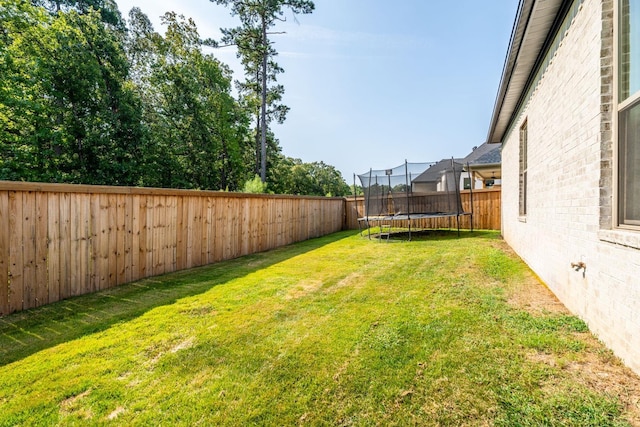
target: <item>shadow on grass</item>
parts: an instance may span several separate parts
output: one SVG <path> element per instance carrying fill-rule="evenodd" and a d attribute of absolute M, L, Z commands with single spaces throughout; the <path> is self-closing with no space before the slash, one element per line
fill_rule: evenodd
<path fill-rule="evenodd" d="M 348 231 L 310 240 L 268 251 L 210 265 L 149 278 L 96 293 L 72 298 L 45 306 L 17 313 L 0 318 L 0 366 L 6 365 L 40 351 L 87 335 L 105 330 L 117 323 L 129 321 L 155 308 L 172 304 L 180 299 L 196 295 L 228 282 L 353 235 L 356 232 Z"/>

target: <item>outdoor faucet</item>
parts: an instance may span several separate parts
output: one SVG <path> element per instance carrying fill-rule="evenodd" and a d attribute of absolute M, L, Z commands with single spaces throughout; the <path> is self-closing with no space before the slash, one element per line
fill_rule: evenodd
<path fill-rule="evenodd" d="M 580 261 L 581 262 L 573 263 L 572 261 L 571 266 L 571 267 L 575 269 L 575 271 L 578 271 L 582 269 L 586 270 L 586 265 L 584 262 Z"/>
<path fill-rule="evenodd" d="M 583 279 L 585 277 L 586 273 L 586 264 L 582 261 L 576 263 L 574 262 L 571 263 L 571 267 L 576 271 L 578 271 L 582 270 Z"/>

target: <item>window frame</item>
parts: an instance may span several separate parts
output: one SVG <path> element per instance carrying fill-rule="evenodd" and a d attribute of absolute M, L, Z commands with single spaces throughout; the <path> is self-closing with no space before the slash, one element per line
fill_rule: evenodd
<path fill-rule="evenodd" d="M 625 133 L 622 128 L 627 119 L 622 117 L 632 109 L 640 107 L 640 90 L 629 94 L 625 99 L 620 99 L 623 95 L 621 70 L 622 72 L 622 36 L 621 9 L 623 0 L 614 0 L 614 15 L 613 72 L 614 79 L 613 90 L 613 104 L 614 108 L 612 132 L 613 142 L 613 193 L 612 216 L 614 228 L 640 231 L 640 219 L 634 220 L 628 220 L 624 219 L 626 198 L 625 173 L 626 166 L 627 140 L 623 140 Z"/>
<path fill-rule="evenodd" d="M 525 119 L 519 129 L 519 176 L 518 180 L 519 186 L 518 212 L 520 218 L 524 218 L 527 216 L 528 206 L 527 200 L 528 186 L 528 119 Z"/>

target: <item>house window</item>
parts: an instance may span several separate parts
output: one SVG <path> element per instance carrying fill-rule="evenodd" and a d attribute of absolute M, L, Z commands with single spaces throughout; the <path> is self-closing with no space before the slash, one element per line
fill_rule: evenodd
<path fill-rule="evenodd" d="M 469 178 L 463 178 L 463 186 L 464 190 L 470 190 L 471 188 L 471 179 Z"/>
<path fill-rule="evenodd" d="M 636 226 L 640 225 L 640 0 L 619 0 L 618 82 L 618 224 Z"/>
<path fill-rule="evenodd" d="M 526 120 L 520 129 L 519 159 L 519 216 L 526 216 L 527 212 L 527 141 L 528 137 L 527 126 L 528 124 Z"/>

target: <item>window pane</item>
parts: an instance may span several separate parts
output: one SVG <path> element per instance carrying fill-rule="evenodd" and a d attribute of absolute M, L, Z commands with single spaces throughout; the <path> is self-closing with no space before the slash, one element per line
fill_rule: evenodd
<path fill-rule="evenodd" d="M 620 222 L 624 224 L 640 224 L 640 102 L 636 104 L 620 113 L 620 157 L 619 161 L 620 169 Z"/>
<path fill-rule="evenodd" d="M 620 31 L 619 44 L 619 82 L 620 86 L 619 91 L 620 97 L 619 102 L 623 101 L 640 90 L 640 0 L 620 0 L 620 23 L 619 27 Z"/>
<path fill-rule="evenodd" d="M 527 164 L 528 124 L 526 120 L 520 129 L 519 165 L 520 163 L 519 189 L 519 215 L 524 217 L 527 213 L 527 176 L 528 168 Z"/>

